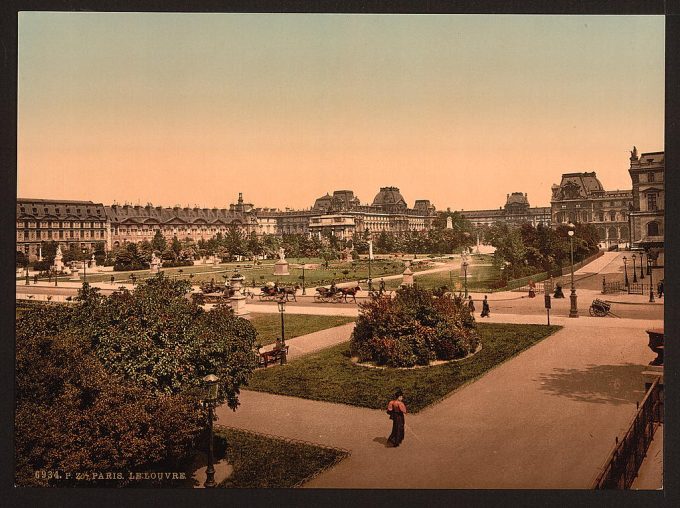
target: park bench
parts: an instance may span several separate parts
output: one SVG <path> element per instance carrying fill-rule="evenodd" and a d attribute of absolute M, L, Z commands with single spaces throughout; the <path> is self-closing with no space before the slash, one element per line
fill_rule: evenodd
<path fill-rule="evenodd" d="M 287 357 L 289 346 L 287 345 L 282 348 L 277 349 L 273 349 L 265 352 L 259 353 L 258 361 L 258 365 L 266 368 L 269 364 L 274 363 L 281 360 L 282 353 L 284 350 Z"/>

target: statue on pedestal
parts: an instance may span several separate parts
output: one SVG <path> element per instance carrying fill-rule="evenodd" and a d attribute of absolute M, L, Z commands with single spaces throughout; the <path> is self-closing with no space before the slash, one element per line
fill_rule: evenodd
<path fill-rule="evenodd" d="M 157 253 L 153 251 L 150 263 L 150 269 L 151 273 L 158 273 L 159 269 L 161 265 L 161 259 L 155 254 Z"/>
<path fill-rule="evenodd" d="M 274 275 L 289 275 L 289 271 L 288 269 L 289 263 L 285 259 L 285 253 L 283 247 L 280 247 L 278 251 L 279 259 L 274 266 Z"/>
<path fill-rule="evenodd" d="M 63 260 L 62 262 L 63 257 L 60 245 L 58 245 L 57 248 L 53 264 L 53 269 L 57 272 L 62 272 L 64 268 Z"/>

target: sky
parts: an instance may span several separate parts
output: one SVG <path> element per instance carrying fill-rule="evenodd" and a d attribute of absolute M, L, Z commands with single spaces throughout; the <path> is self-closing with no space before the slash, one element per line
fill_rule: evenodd
<path fill-rule="evenodd" d="M 245 201 L 263 207 L 309 208 L 316 198 L 337 189 L 352 189 L 363 203 L 370 203 L 382 186 L 398 186 L 410 207 L 416 199 L 429 199 L 440 209 L 483 209 L 504 206 L 508 192 L 526 192 L 532 206 L 549 206 L 550 188 L 566 172 L 595 171 L 606 190 L 631 189 L 628 158 L 634 144 L 640 152 L 664 150 L 664 18 L 660 16 L 382 15 L 302 14 L 242 14 L 22 12 L 19 16 L 18 134 L 17 196 L 27 198 L 70 199 L 169 206 L 227 207 L 242 191 Z"/>

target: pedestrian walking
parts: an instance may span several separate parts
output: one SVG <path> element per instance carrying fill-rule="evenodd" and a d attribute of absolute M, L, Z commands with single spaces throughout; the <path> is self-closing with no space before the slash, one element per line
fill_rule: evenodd
<path fill-rule="evenodd" d="M 490 312 L 489 303 L 488 305 L 487 295 L 485 295 L 482 304 L 482 311 L 480 315 L 482 317 L 489 317 Z"/>
<path fill-rule="evenodd" d="M 379 284 L 379 294 L 382 295 L 385 291 L 385 283 L 383 278 L 381 278 Z"/>
<path fill-rule="evenodd" d="M 468 296 L 468 308 L 470 312 L 470 314 L 474 315 L 475 309 L 474 301 L 473 301 L 471 296 Z"/>
<path fill-rule="evenodd" d="M 387 441 L 394 447 L 398 447 L 404 439 L 405 415 L 407 412 L 406 406 L 403 402 L 403 393 L 401 389 L 397 389 L 394 396 L 394 399 L 389 401 L 387 408 L 387 412 L 393 423 L 392 427 L 392 431 Z"/>
<path fill-rule="evenodd" d="M 658 284 L 657 286 L 658 298 L 662 298 L 664 295 L 664 280 L 662 279 Z"/>

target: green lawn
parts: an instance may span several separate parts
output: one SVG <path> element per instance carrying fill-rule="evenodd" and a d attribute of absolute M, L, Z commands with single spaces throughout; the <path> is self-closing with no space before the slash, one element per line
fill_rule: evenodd
<path fill-rule="evenodd" d="M 475 355 L 462 361 L 417 369 L 381 369 L 358 366 L 351 362 L 347 342 L 289 362 L 286 366 L 277 366 L 256 371 L 249 382 L 249 389 L 305 398 L 353 405 L 377 409 L 383 409 L 396 387 L 401 387 L 405 394 L 406 402 L 411 412 L 416 412 L 441 399 L 460 386 L 479 377 L 491 369 L 560 329 L 559 326 L 478 323 L 478 330 L 482 339 L 483 349 Z"/>
<path fill-rule="evenodd" d="M 341 325 L 355 321 L 356 318 L 343 316 L 324 316 L 292 314 L 285 313 L 285 323 L 284 321 L 286 340 L 317 331 Z M 258 333 L 257 341 L 262 345 L 270 344 L 275 342 L 276 338 L 280 336 L 281 328 L 280 314 L 251 313 L 250 322 L 255 326 Z"/>
<path fill-rule="evenodd" d="M 414 277 L 414 281 L 421 287 L 430 289 L 440 287 L 445 285 L 450 287 L 452 279 L 455 288 L 458 281 L 462 289 L 464 286 L 464 277 L 461 273 L 460 269 L 456 268 L 450 272 L 446 271 L 426 274 Z M 468 289 L 486 289 L 492 281 L 497 280 L 499 276 L 498 270 L 492 266 L 484 265 L 472 265 L 468 268 L 467 279 Z"/>
<path fill-rule="evenodd" d="M 245 285 L 252 285 L 254 280 L 256 287 L 269 281 L 276 281 L 282 285 L 289 285 L 302 284 L 302 269 L 293 267 L 294 260 L 288 260 L 290 264 L 289 268 L 290 276 L 274 276 L 273 271 L 274 260 L 267 260 L 258 265 L 247 262 L 220 264 L 216 266 L 210 265 L 198 265 L 186 267 L 164 268 L 160 269 L 166 276 L 177 277 L 190 280 L 194 284 L 213 279 L 218 283 L 224 283 L 224 276 L 231 277 L 237 269 L 245 277 Z M 319 285 L 329 284 L 333 279 L 337 282 L 368 278 L 368 264 L 367 260 L 350 262 L 332 261 L 327 269 L 320 265 L 317 269 L 305 269 L 305 285 L 309 288 Z M 112 274 L 115 278 L 115 283 L 130 282 L 129 276 L 134 273 L 137 281 L 153 276 L 148 269 L 130 272 L 118 272 L 92 273 L 88 271 L 87 278 L 89 282 L 109 282 Z M 401 274 L 405 268 L 402 260 L 374 260 L 371 264 L 371 271 L 374 278 L 382 275 Z M 307 264 L 313 263 L 320 264 L 320 260 L 312 260 L 308 259 L 300 260 Z"/>
<path fill-rule="evenodd" d="M 320 472 L 334 465 L 349 455 L 345 451 L 337 449 L 318 446 L 306 443 L 257 434 L 233 428 L 216 427 L 217 448 L 224 448 L 226 440 L 226 453 L 228 461 L 234 468 L 232 474 L 218 485 L 222 488 L 289 488 L 298 487 Z"/>

